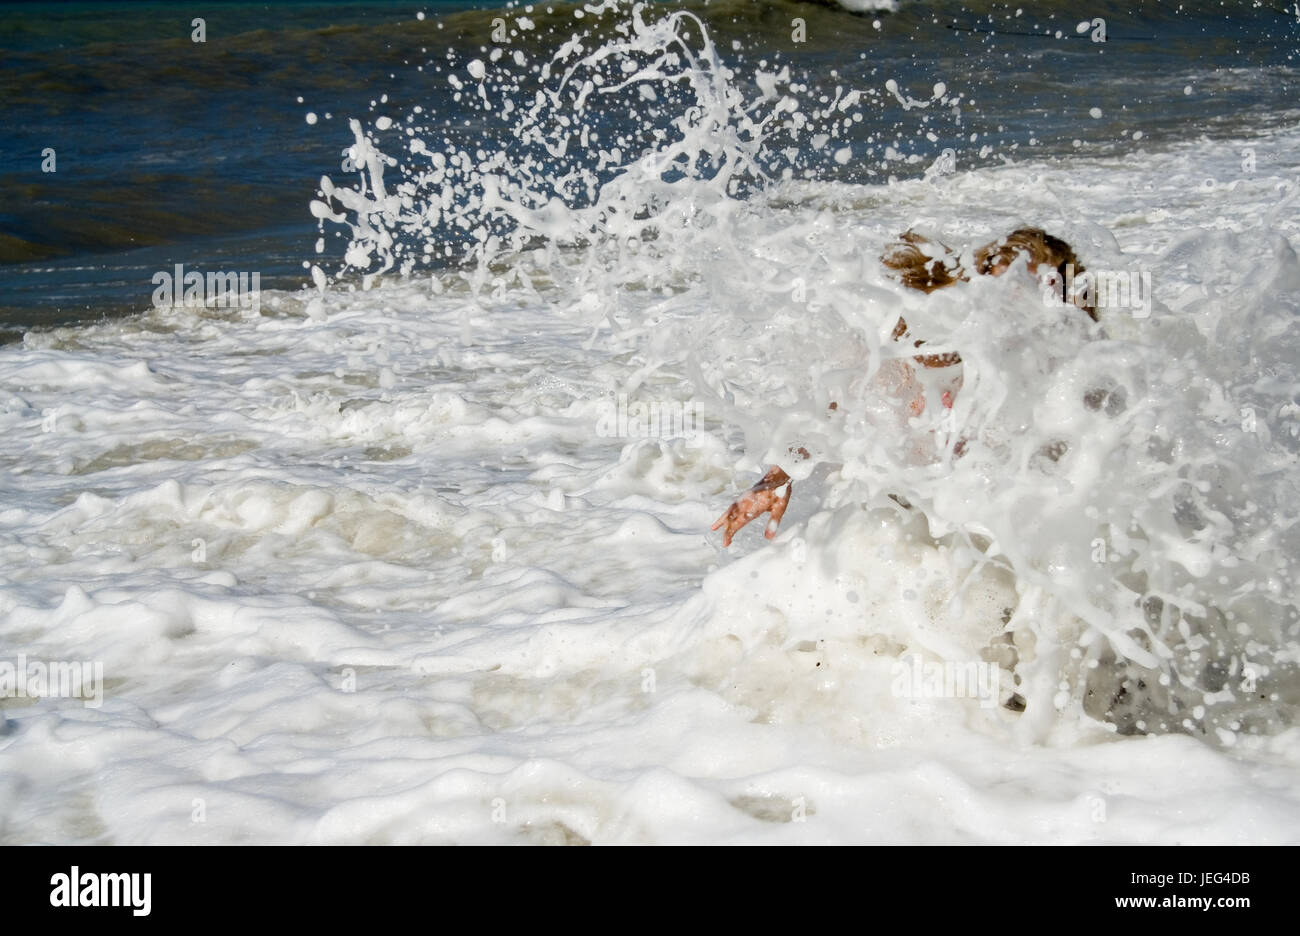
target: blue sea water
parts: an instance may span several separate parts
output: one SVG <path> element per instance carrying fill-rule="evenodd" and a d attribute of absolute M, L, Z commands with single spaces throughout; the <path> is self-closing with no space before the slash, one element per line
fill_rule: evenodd
<path fill-rule="evenodd" d="M 30 327 L 85 321 L 140 309 L 150 300 L 152 274 L 182 262 L 192 269 L 258 271 L 264 284 L 291 288 L 304 280 L 304 260 L 312 256 L 314 225 L 307 207 L 321 174 L 337 173 L 349 136 L 344 118 L 365 113 L 382 94 L 396 110 L 418 105 L 447 123 L 449 136 L 498 132 L 490 125 L 465 126 L 452 89 L 434 67 L 473 56 L 489 39 L 497 3 L 214 2 L 204 9 L 204 42 L 194 42 L 194 7 L 177 3 L 37 3 L 0 6 L 0 298 L 0 333 L 12 341 Z M 1298 16 L 1279 4 L 1092 4 L 1085 17 L 1069 3 L 899 2 L 893 10 L 856 14 L 837 4 L 766 0 L 686 0 L 715 33 L 742 83 L 755 63 L 785 64 L 814 91 L 843 85 L 876 94 L 864 120 L 844 133 L 857 156 L 843 165 L 826 153 L 806 153 L 806 173 L 819 178 L 873 183 L 920 173 L 947 149 L 963 168 L 1007 160 L 1027 150 L 1067 158 L 1197 138 L 1261 132 L 1296 120 Z M 540 28 L 519 42 L 554 47 L 574 29 L 576 3 L 532 6 Z M 918 119 L 899 100 L 928 94 L 941 81 L 962 95 L 961 106 Z M 888 149 L 911 159 L 886 166 L 882 159 Z M 1105 43 L 1098 42 L 1095 21 L 1104 21 Z"/>

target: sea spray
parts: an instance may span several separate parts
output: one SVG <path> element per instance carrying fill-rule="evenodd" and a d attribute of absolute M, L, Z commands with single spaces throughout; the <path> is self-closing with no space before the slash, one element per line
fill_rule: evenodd
<path fill-rule="evenodd" d="M 508 130 L 498 147 L 486 136 L 470 146 L 407 123 L 403 157 L 381 151 L 381 133 L 354 120 L 348 156 L 360 173 L 353 189 L 323 178 L 314 214 L 349 231 L 346 265 L 318 282 L 339 284 L 454 261 L 451 275 L 484 311 L 515 301 L 542 301 L 591 323 L 594 355 L 631 348 L 641 375 L 654 374 L 719 422 L 746 473 L 781 462 L 800 483 L 817 463 L 833 466 L 819 509 L 898 502 L 923 515 L 932 545 L 962 559 L 970 579 L 992 565 L 1013 575 L 1019 599 L 1004 617 L 1029 737 L 1044 738 L 1059 717 L 1091 716 L 1126 732 L 1190 732 L 1225 744 L 1238 733 L 1276 732 L 1295 718 L 1297 477 L 1286 425 L 1294 390 L 1295 332 L 1297 257 L 1282 245 L 1233 296 L 1171 307 L 1146 295 L 1142 328 L 1113 309 L 1095 326 L 1075 308 L 1049 305 L 1021 261 L 1003 278 L 975 281 L 929 296 L 907 293 L 885 277 L 876 259 L 888 236 L 859 205 L 883 198 L 911 199 L 960 254 L 1001 233 L 979 218 L 945 219 L 934 179 L 871 190 L 818 189 L 793 162 L 845 113 L 873 104 L 854 88 L 831 103 L 801 100 L 801 85 L 785 68 L 755 69 L 748 96 L 695 15 L 606 2 L 548 60 L 527 69 L 519 56 L 472 62 L 450 80 L 464 92 L 460 104 Z M 935 352 L 961 351 L 962 387 L 947 412 L 933 387 L 921 416 L 902 414 L 883 377 L 908 350 L 889 339 L 900 313 Z M 1051 224 L 1098 269 L 1127 269 L 1113 238 L 1065 214 L 1025 222 Z M 1170 249 L 1166 263 L 1190 254 L 1232 280 L 1231 253 L 1193 242 Z M 1252 378 L 1263 360 L 1278 360 L 1274 381 Z M 790 457 L 798 446 L 814 455 L 806 465 Z M 1253 328 L 1231 327 L 1243 311 Z"/>

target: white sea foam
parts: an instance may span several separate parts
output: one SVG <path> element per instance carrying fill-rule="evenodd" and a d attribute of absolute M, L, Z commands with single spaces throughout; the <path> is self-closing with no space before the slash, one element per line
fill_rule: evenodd
<path fill-rule="evenodd" d="M 477 267 L 359 289 L 333 279 L 315 298 L 264 292 L 259 310 L 176 307 L 94 327 L 40 334 L 1 352 L 0 639 L 8 655 L 104 663 L 103 707 L 62 699 L 0 699 L 0 835 L 5 841 L 334 842 L 1296 841 L 1300 836 L 1295 613 L 1300 267 L 1293 249 L 1300 187 L 1300 133 L 1095 160 L 1013 165 L 870 188 L 776 179 L 743 199 L 730 197 L 728 174 L 664 178 L 674 153 L 757 154 L 725 76 L 700 66 L 695 111 L 660 164 L 626 160 L 593 201 L 541 198 L 503 161 L 478 174 L 459 210 L 514 223 L 478 240 Z M 963 250 L 1023 223 L 1040 224 L 1068 239 L 1091 268 L 1151 270 L 1156 299 L 1149 319 L 1107 313 L 1102 333 L 1046 305 L 1022 270 L 922 297 L 891 284 L 876 260 L 889 238 L 914 225 Z M 358 124 L 355 162 L 367 167 L 365 190 L 339 190 L 358 266 L 395 272 L 425 230 L 400 174 Z M 876 378 L 901 351 L 888 335 L 899 313 L 937 349 L 961 349 L 965 377 L 949 422 L 933 388 L 926 414 L 908 423 Z M 747 528 L 727 552 L 707 525 L 773 461 L 795 475 L 793 503 L 774 543 Z M 616 394 L 694 406 L 700 429 L 686 438 L 617 438 L 599 429 Z M 917 654 L 927 663 L 997 665 L 999 703 L 895 688 Z M 1241 172 L 1242 147 L 1268 152 L 1267 168 Z M 672 40 L 649 24 L 637 56 Z M 777 90 L 750 119 L 787 111 Z"/>

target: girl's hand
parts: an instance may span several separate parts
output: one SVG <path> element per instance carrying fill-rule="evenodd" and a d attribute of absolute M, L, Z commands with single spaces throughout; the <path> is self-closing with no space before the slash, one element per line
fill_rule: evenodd
<path fill-rule="evenodd" d="M 724 548 L 730 546 L 733 536 L 748 523 L 764 513 L 771 512 L 764 534 L 768 540 L 774 538 L 792 493 L 792 480 L 779 466 L 773 466 L 751 489 L 734 502 L 722 516 L 710 528 L 716 530 L 725 525 L 723 542 Z"/>

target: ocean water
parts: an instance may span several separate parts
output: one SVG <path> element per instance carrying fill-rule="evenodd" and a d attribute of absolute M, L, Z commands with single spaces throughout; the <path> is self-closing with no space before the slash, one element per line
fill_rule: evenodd
<path fill-rule="evenodd" d="M 1267 5 L 1096 9 L 1085 24 L 1066 6 L 896 3 L 556 4 L 481 10 L 284 6 L 223 54 L 265 55 L 276 76 L 250 87 L 146 72 L 132 106 L 86 89 L 57 91 L 98 107 L 67 127 L 110 126 L 149 92 L 171 133 L 191 81 L 205 108 L 266 109 L 258 133 L 206 117 L 235 159 L 208 172 L 177 150 L 175 179 L 208 187 L 217 216 L 178 197 L 174 218 L 201 218 L 211 232 L 127 213 L 120 232 L 157 241 L 129 252 L 102 231 L 71 235 L 77 199 L 116 178 L 108 206 L 143 200 L 113 134 L 78 133 L 102 148 L 99 181 L 50 200 L 9 198 L 4 230 L 26 252 L 1 272 L 14 341 L 0 351 L 0 660 L 85 663 L 95 691 L 0 697 L 0 842 L 751 843 L 884 842 L 1285 843 L 1300 840 L 1299 604 L 1300 355 L 1300 137 L 1294 104 L 1296 17 Z M 899 288 L 877 257 L 907 227 L 931 233 L 961 253 L 1026 223 L 1067 238 L 1089 270 L 1125 274 L 1130 291 L 1102 305 L 1099 324 L 1049 302 L 1024 266 L 926 296 Z M 81 81 L 122 60 L 121 27 L 41 14 L 0 30 L 26 67 L 69 82 L 58 44 L 79 48 Z M 899 314 L 936 350 L 961 350 L 961 386 L 927 384 L 925 412 L 912 417 L 893 390 L 903 349 L 889 338 Z M 773 463 L 794 477 L 790 511 L 771 542 L 751 523 L 726 550 L 711 522 Z M 153 275 L 177 264 L 266 274 L 249 302 L 152 304 Z M 239 184 L 266 186 L 267 203 L 231 199 Z M 316 61 L 276 51 L 295 38 L 318 50 Z M 20 187 L 18 157 L 5 154 L 4 184 Z M 99 313 L 67 313 L 61 289 Z"/>
<path fill-rule="evenodd" d="M 152 275 L 182 262 L 192 269 L 259 271 L 263 286 L 294 290 L 303 280 L 313 221 L 306 208 L 320 175 L 342 173 L 348 118 L 367 115 L 380 100 L 396 114 L 417 108 L 461 145 L 485 131 L 496 146 L 507 146 L 498 123 L 469 114 L 444 76 L 451 59 L 464 63 L 492 45 L 499 4 L 466 0 L 255 3 L 221 0 L 198 12 L 174 2 L 11 3 L 0 6 L 0 111 L 7 131 L 0 138 L 0 341 L 16 341 L 27 329 L 129 315 L 150 303 Z M 1083 15 L 1067 3 L 909 2 L 820 3 L 797 0 L 686 0 L 685 6 L 706 19 L 738 89 L 752 96 L 759 62 L 787 65 L 809 103 L 844 86 L 867 96 L 840 137 L 856 146 L 854 158 L 838 164 L 832 150 L 803 146 L 804 169 L 823 179 L 873 184 L 918 175 L 948 149 L 961 169 L 998 164 L 1023 152 L 1060 155 L 1108 153 L 1169 140 L 1226 137 L 1293 125 L 1297 116 L 1294 54 L 1300 26 L 1282 3 L 1146 3 L 1138 15 L 1121 1 L 1090 4 L 1087 31 L 1077 31 Z M 533 66 L 550 57 L 570 36 L 580 4 L 547 3 L 526 14 L 537 26 L 506 38 Z M 953 88 L 949 106 L 904 106 L 946 80 Z M 1107 43 L 1095 43 L 1093 19 L 1104 19 Z M 907 92 L 902 102 L 884 86 L 890 79 Z M 196 42 L 195 17 L 203 18 L 203 42 Z M 887 150 L 918 162 L 885 161 Z M 339 260 L 330 239 L 325 258 Z"/>

